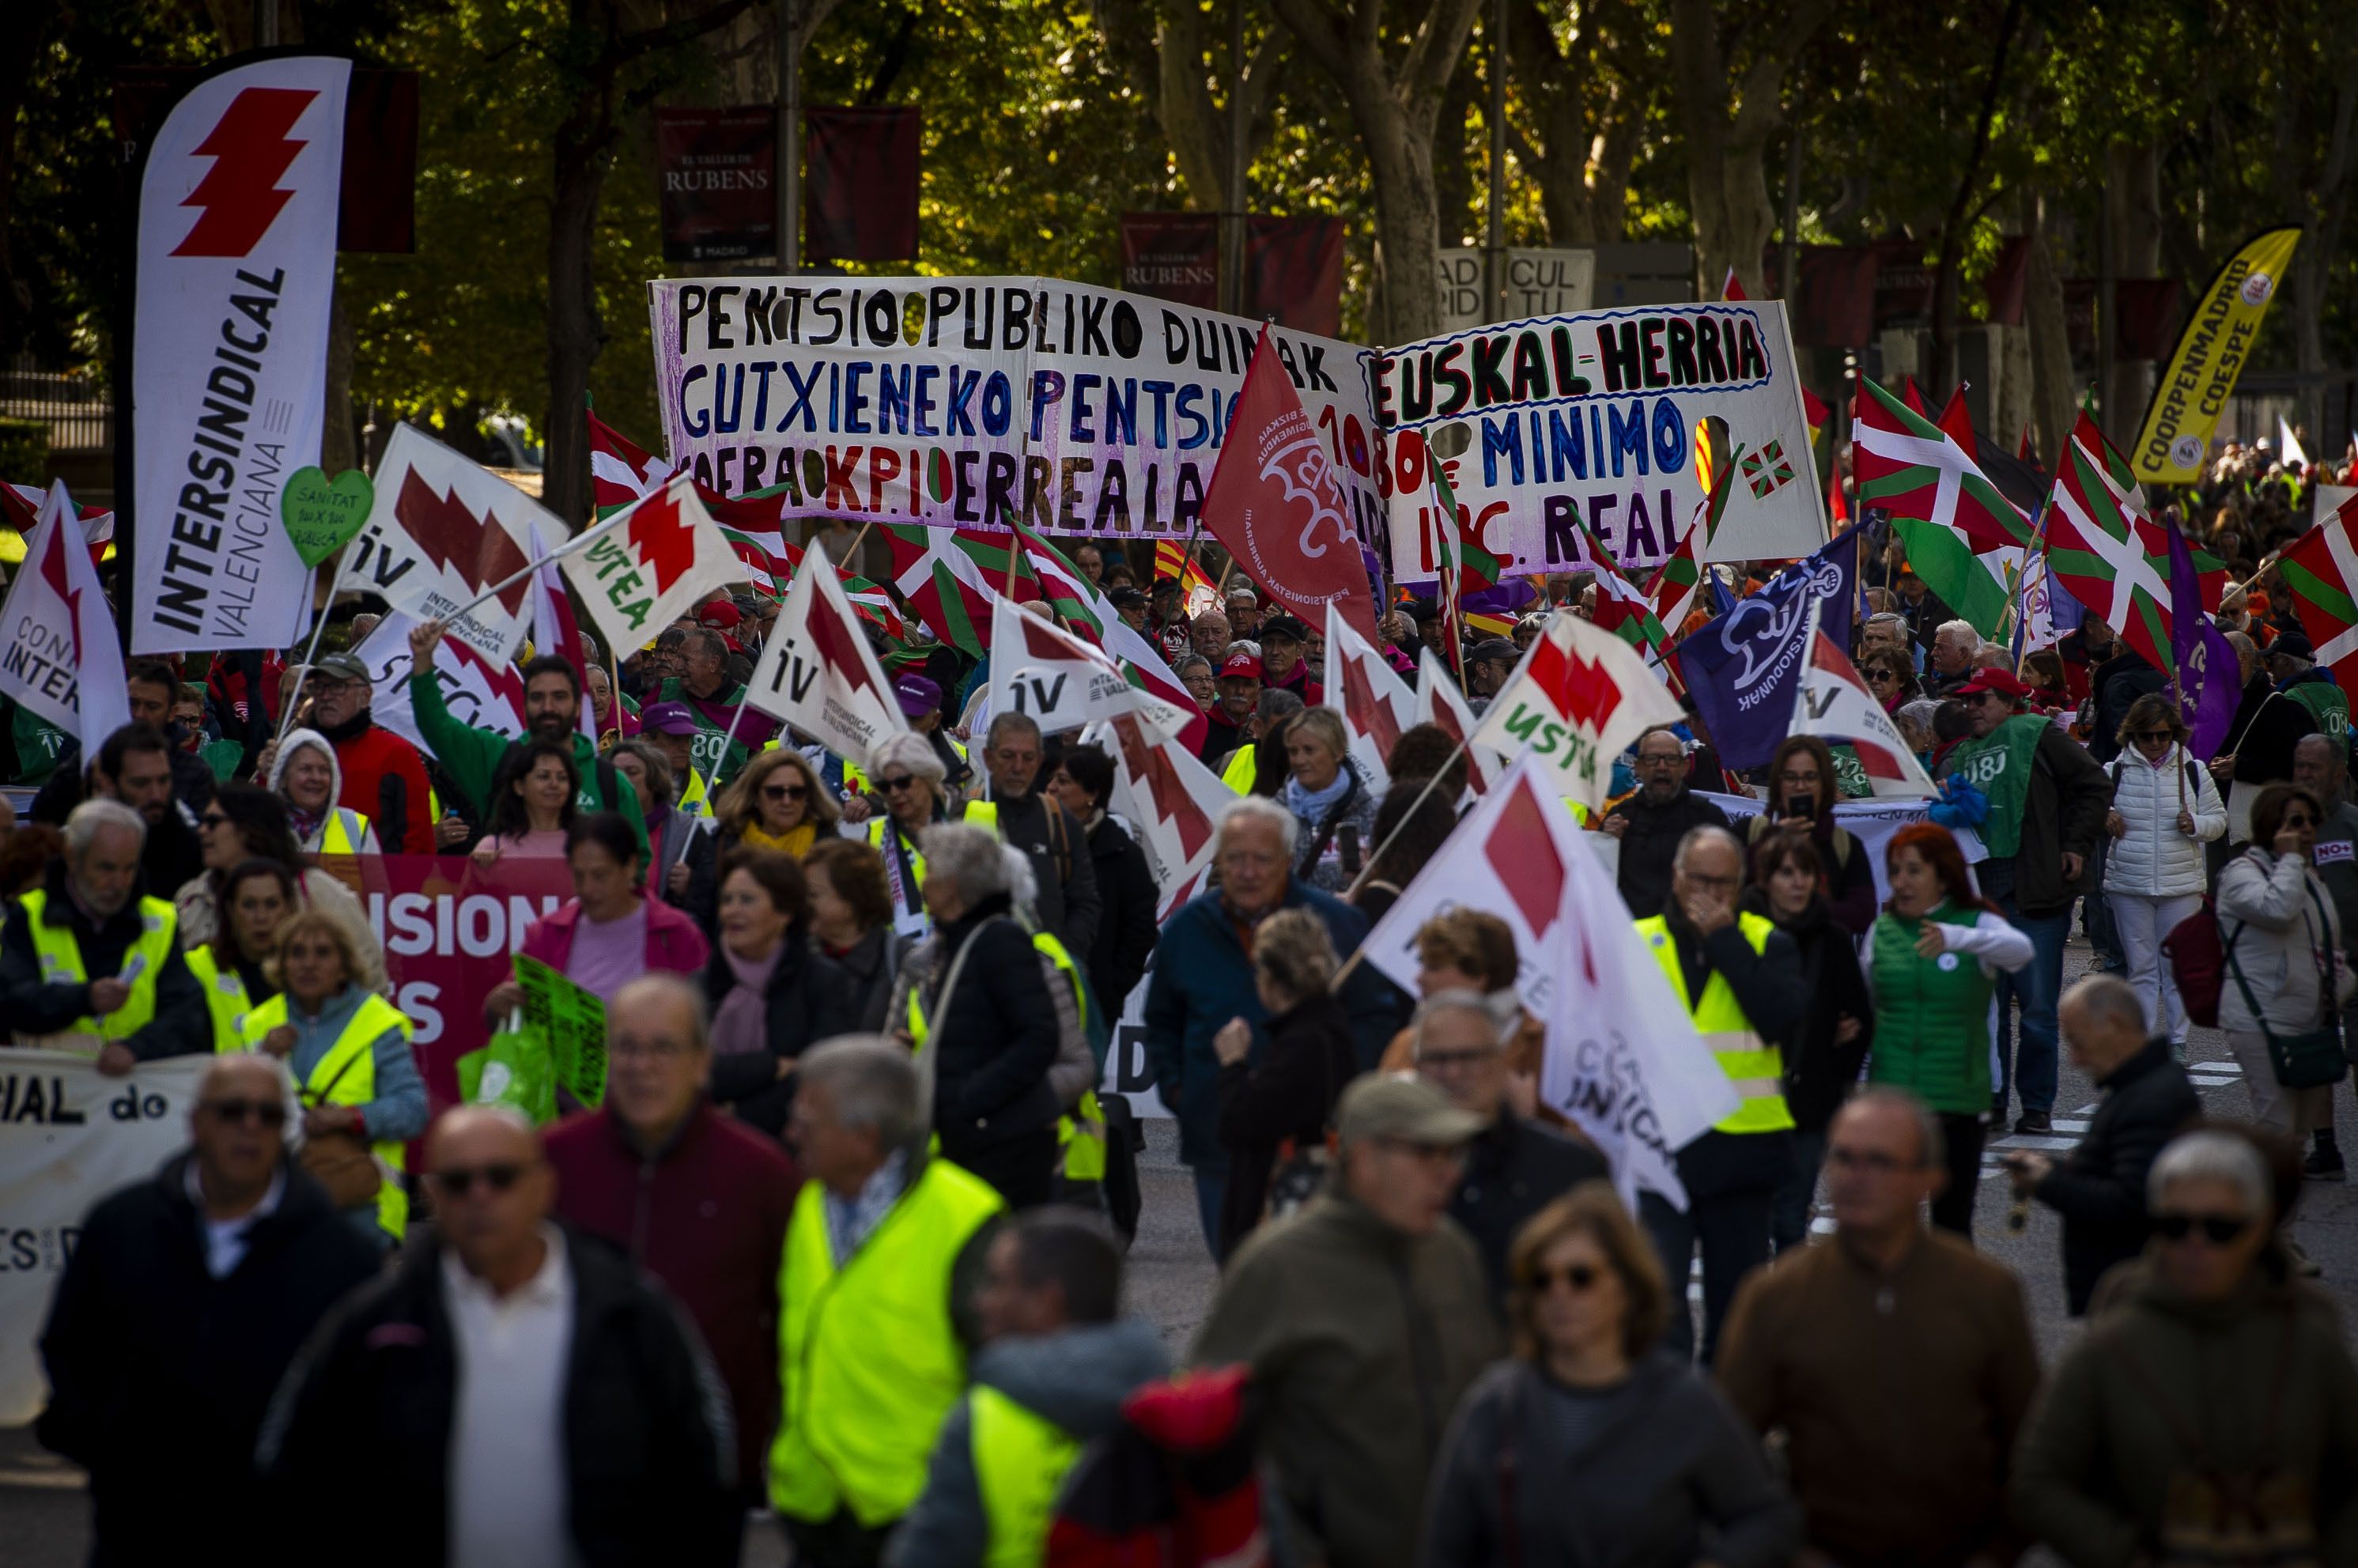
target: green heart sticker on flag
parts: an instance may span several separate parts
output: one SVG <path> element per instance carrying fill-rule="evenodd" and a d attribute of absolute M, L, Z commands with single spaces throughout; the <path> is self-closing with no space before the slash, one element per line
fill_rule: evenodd
<path fill-rule="evenodd" d="M 282 524 L 307 568 L 314 568 L 362 530 L 373 507 L 373 491 L 370 477 L 357 470 L 346 470 L 330 481 L 320 467 L 304 467 L 289 477 L 282 492 Z"/>

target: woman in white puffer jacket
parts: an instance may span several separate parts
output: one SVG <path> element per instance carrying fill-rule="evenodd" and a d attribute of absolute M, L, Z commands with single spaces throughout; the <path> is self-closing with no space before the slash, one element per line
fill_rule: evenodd
<path fill-rule="evenodd" d="M 2108 768 L 2115 791 L 2105 827 L 2113 840 L 2106 856 L 2104 892 L 2112 909 L 2130 983 L 2143 1000 L 2154 1032 L 2167 1030 L 2181 1060 L 2190 1026 L 2173 980 L 2160 958 L 2160 943 L 2177 925 L 2196 912 L 2207 884 L 2204 843 L 2221 837 L 2227 826 L 2227 815 L 2208 770 L 2185 751 L 2186 727 L 2169 697 L 2157 692 L 2138 697 L 2130 707 L 2117 736 L 2124 751 Z"/>

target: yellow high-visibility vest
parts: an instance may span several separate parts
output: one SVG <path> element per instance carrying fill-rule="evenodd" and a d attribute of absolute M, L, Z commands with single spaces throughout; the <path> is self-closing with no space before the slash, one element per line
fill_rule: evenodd
<path fill-rule="evenodd" d="M 946 1161 L 930 1160 L 895 1205 L 839 1269 L 833 1256 L 820 1182 L 805 1183 L 790 1221 L 779 1280 L 781 1407 L 770 1456 L 769 1498 L 782 1517 L 820 1524 L 846 1509 L 864 1529 L 878 1529 L 903 1516 L 924 1489 L 929 1458 L 943 1420 L 967 1385 L 966 1357 L 950 1316 L 951 1273 L 960 1251 L 978 1229 L 1005 1206 L 997 1193 L 980 1179 Z"/>
<path fill-rule="evenodd" d="M 1655 915 L 1636 923 L 1672 989 L 1711 1046 L 1718 1064 L 1742 1098 L 1738 1108 L 1715 1125 L 1715 1130 L 1731 1133 L 1757 1133 L 1792 1130 L 1796 1125 L 1782 1093 L 1782 1051 L 1764 1042 L 1744 1014 L 1724 976 L 1713 971 L 1700 999 L 1690 998 L 1675 943 L 1664 916 Z M 1766 918 L 1747 912 L 1738 915 L 1742 934 L 1756 953 L 1763 952 L 1775 925 Z"/>
<path fill-rule="evenodd" d="M 314 1065 L 303 1085 L 305 1095 L 318 1097 L 311 1102 L 360 1108 L 375 1098 L 373 1044 L 390 1030 L 398 1029 L 406 1045 L 414 1033 L 408 1017 L 376 993 L 363 991 L 362 1003 L 331 1046 Z M 371 1144 L 371 1152 L 389 1169 L 376 1196 L 378 1224 L 398 1243 L 404 1238 L 409 1203 L 400 1178 L 406 1166 L 403 1143 L 381 1141 Z M 255 1050 L 273 1029 L 290 1022 L 287 999 L 283 992 L 250 1010 L 245 1016 L 243 1048 Z"/>
<path fill-rule="evenodd" d="M 136 906 L 143 932 L 125 952 L 121 978 L 131 989 L 124 1007 L 103 1017 L 85 1016 L 58 1033 L 37 1036 L 18 1029 L 13 1036 L 17 1046 L 95 1055 L 109 1043 L 124 1040 L 153 1021 L 157 1009 L 157 989 L 160 972 L 176 947 L 177 913 L 170 902 L 143 896 Z M 91 980 L 75 935 L 70 925 L 53 925 L 44 922 L 47 891 L 38 888 L 19 897 L 44 984 L 88 984 Z"/>
<path fill-rule="evenodd" d="M 212 1023 L 216 1051 L 234 1051 L 245 1047 L 244 1023 L 251 1003 L 244 981 L 234 967 L 223 968 L 215 957 L 211 944 L 187 951 L 182 957 L 204 993 Z"/>
<path fill-rule="evenodd" d="M 369 818 L 348 808 L 338 806 L 331 808 L 322 821 L 317 841 L 303 847 L 319 855 L 354 855 L 376 849 Z"/>
<path fill-rule="evenodd" d="M 996 1389 L 978 1383 L 968 1394 L 970 1456 L 986 1524 L 981 1568 L 1039 1568 L 1044 1561 L 1054 1503 L 1065 1479 L 1080 1454 L 1081 1444 L 1071 1433 Z"/>
<path fill-rule="evenodd" d="M 1257 745 L 1249 743 L 1239 748 L 1229 759 L 1221 774 L 1222 782 L 1239 795 L 1250 795 L 1257 779 Z"/>

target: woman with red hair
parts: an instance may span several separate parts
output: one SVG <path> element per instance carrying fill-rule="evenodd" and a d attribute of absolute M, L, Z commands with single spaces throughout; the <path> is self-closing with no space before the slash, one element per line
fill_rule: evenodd
<path fill-rule="evenodd" d="M 1932 1203 L 1932 1222 L 1969 1240 L 1983 1141 L 1993 1098 L 1990 1006 L 1998 970 L 2017 971 L 2033 958 L 2033 945 L 1977 892 L 1954 837 L 1937 823 L 1919 823 L 1895 833 L 1886 851 L 1891 897 L 1871 930 L 1866 969 L 1876 1009 L 1869 1081 L 1912 1091 L 1925 1101 L 1941 1121 L 1947 1154 L 1948 1181 Z"/>

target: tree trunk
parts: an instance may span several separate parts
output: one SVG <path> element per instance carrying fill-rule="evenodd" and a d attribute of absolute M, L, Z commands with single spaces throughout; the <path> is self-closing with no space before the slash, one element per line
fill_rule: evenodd
<path fill-rule="evenodd" d="M 1570 58 L 1557 45 L 1547 0 L 1517 0 L 1509 15 L 1510 71 L 1541 140 L 1538 146 L 1509 125 L 1518 157 L 1538 185 L 1552 245 L 1581 248 L 1621 238 L 1628 185 L 1650 103 L 1651 62 L 1636 58 L 1650 36 L 1644 27 L 1617 28 L 1606 5 L 1585 5 Z"/>
<path fill-rule="evenodd" d="M 1111 55 L 1135 89 L 1153 105 L 1154 117 L 1175 162 L 1189 208 L 1203 212 L 1227 210 L 1230 105 L 1211 92 L 1210 76 L 1215 67 L 1224 69 L 1223 80 L 1233 85 L 1234 63 L 1214 59 L 1207 48 L 1204 11 L 1195 0 L 1093 0 L 1092 9 Z M 1243 92 L 1249 152 L 1264 145 L 1273 124 L 1269 114 L 1282 51 L 1282 31 L 1272 28 L 1252 53 L 1246 66 Z"/>
<path fill-rule="evenodd" d="M 1769 38 L 1744 70 L 1731 105 L 1730 85 L 1737 80 L 1722 38 L 1718 8 L 1709 0 L 1671 0 L 1671 53 L 1673 101 L 1686 143 L 1691 213 L 1695 233 L 1700 287 L 1714 296 L 1730 269 L 1755 298 L 1765 293 L 1762 260 L 1777 220 L 1767 184 L 1765 156 L 1770 138 L 1782 124 L 1781 85 L 1793 61 L 1824 18 L 1831 0 L 1794 0 L 1782 20 L 1753 24 Z"/>
<path fill-rule="evenodd" d="M 319 465 L 330 477 L 360 466 L 356 425 L 351 393 L 355 351 L 355 335 L 341 277 L 332 297 L 325 377 L 324 412 Z"/>
<path fill-rule="evenodd" d="M 2031 397 L 2039 456 L 2050 472 L 2056 471 L 2071 427 L 2076 388 L 2070 361 L 2062 280 L 2049 243 L 2046 205 L 2043 195 L 2028 198 L 2032 210 L 2027 227 L 2030 241 L 2026 285 L 2026 320 L 2030 344 Z"/>
<path fill-rule="evenodd" d="M 2157 276 L 2160 268 L 2163 224 L 2159 183 L 2159 148 L 2152 143 L 2114 146 L 2106 150 L 2106 199 L 2112 207 L 2115 288 L 2121 279 L 2146 279 Z M 2110 384 L 2103 389 L 2103 424 L 2108 438 L 2122 448 L 2132 442 L 2151 395 L 2157 367 L 2151 360 L 2127 360 L 2119 351 L 2120 337 L 2116 329 L 2112 336 L 2115 348 Z M 2100 308 L 2114 309 L 2114 301 L 2099 300 Z"/>
<path fill-rule="evenodd" d="M 595 232 L 613 128 L 610 95 L 594 88 L 585 92 L 553 139 L 554 178 L 547 255 L 548 301 L 546 322 L 549 388 L 543 503 L 571 527 L 589 516 L 590 481 L 585 403 L 592 364 L 605 341 L 597 304 L 593 268 Z"/>
<path fill-rule="evenodd" d="M 1377 200 L 1377 254 L 1384 285 L 1370 319 L 1370 332 L 1379 344 L 1400 344 L 1435 333 L 1441 320 L 1436 260 L 1440 229 L 1433 157 L 1433 135 L 1443 100 L 1466 46 L 1480 0 L 1425 0 L 1424 13 L 1396 65 L 1386 62 L 1383 50 L 1382 0 L 1354 0 L 1349 16 L 1339 15 L 1326 0 L 1271 0 L 1276 11 L 1311 58 L 1335 80 L 1348 106 L 1369 163 Z"/>
<path fill-rule="evenodd" d="M 1463 242 L 1466 223 L 1473 209 L 1475 183 L 1474 165 L 1466 151 L 1466 124 L 1474 104 L 1476 80 L 1469 72 L 1461 72 L 1454 79 L 1438 118 L 1433 151 L 1436 208 L 1436 229 L 1441 244 L 1453 247 Z"/>
<path fill-rule="evenodd" d="M 2353 162 L 2353 117 L 2358 117 L 2358 91 L 2346 84 L 2338 88 L 2320 173 L 2299 196 L 2288 217 L 2308 229 L 2294 250 L 2289 280 L 2290 325 L 2301 384 L 2296 397 L 2296 423 L 2304 427 L 2303 443 L 2313 460 L 2322 460 L 2339 449 L 2347 434 L 2336 435 L 2329 446 L 2323 424 L 2322 373 L 2327 365 L 2322 338 L 2322 313 L 2329 296 L 2331 268 L 2346 214 Z"/>

